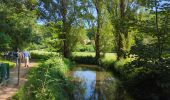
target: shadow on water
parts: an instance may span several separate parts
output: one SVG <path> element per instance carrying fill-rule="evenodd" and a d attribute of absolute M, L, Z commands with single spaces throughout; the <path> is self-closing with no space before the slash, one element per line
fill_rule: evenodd
<path fill-rule="evenodd" d="M 70 74 L 73 78 L 75 83 L 76 88 L 74 92 L 74 99 L 77 100 L 133 100 L 124 89 L 121 84 L 119 80 L 114 77 L 111 73 L 101 69 L 100 67 L 92 65 L 79 65 L 73 69 L 70 73 Z"/>

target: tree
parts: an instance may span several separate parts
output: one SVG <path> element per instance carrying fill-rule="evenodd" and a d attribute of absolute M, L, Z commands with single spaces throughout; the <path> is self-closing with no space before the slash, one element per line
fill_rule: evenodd
<path fill-rule="evenodd" d="M 107 9 L 110 14 L 111 20 L 111 22 L 114 28 L 115 38 L 115 44 L 117 56 L 117 60 L 119 60 L 123 58 L 126 58 L 126 53 L 128 52 L 132 42 L 131 42 L 133 38 L 129 38 L 131 37 L 130 31 L 134 29 L 131 27 L 135 26 L 136 20 L 135 16 L 137 8 L 135 4 L 135 1 L 131 0 L 126 0 L 128 1 L 122 0 L 110 0 L 106 2 L 105 2 Z"/>
<path fill-rule="evenodd" d="M 71 54 L 69 38 L 72 26 L 76 25 L 78 20 L 79 22 L 81 18 L 84 13 L 84 12 L 81 10 L 85 8 L 84 5 L 86 0 L 81 1 L 73 0 L 56 0 L 40 0 L 39 2 L 39 6 L 38 6 L 41 17 L 42 18 L 47 22 L 47 23 L 51 21 L 55 22 L 62 21 L 62 29 L 61 31 L 64 39 L 63 40 L 63 53 L 64 57 L 69 58 Z"/>
<path fill-rule="evenodd" d="M 96 60 L 98 61 L 100 57 L 100 51 L 101 53 L 100 46 L 100 37 L 102 26 L 102 14 L 103 4 L 103 0 L 93 0 L 97 14 L 97 29 L 95 35 L 95 44 L 96 50 L 95 48 L 96 54 Z"/>
<path fill-rule="evenodd" d="M 151 0 L 147 2 L 140 2 L 140 0 L 139 0 L 139 4 L 145 7 L 146 8 L 148 9 L 144 10 L 149 12 L 144 14 L 150 15 L 151 16 L 144 19 L 140 19 L 141 23 L 140 27 L 139 28 L 140 32 L 147 33 L 147 34 L 149 33 L 151 37 L 155 39 L 155 40 L 153 44 L 151 45 L 155 45 L 155 50 L 157 51 L 157 55 L 156 53 L 158 59 L 161 60 L 162 58 L 163 49 L 165 49 L 165 47 L 167 44 L 168 39 L 169 35 L 169 31 L 168 33 L 169 27 L 168 29 L 169 23 L 169 10 L 168 5 L 170 5 L 170 2 L 166 2 L 166 0 Z"/>
<path fill-rule="evenodd" d="M 25 46 L 29 46 L 27 45 L 31 42 L 32 34 L 32 27 L 37 24 L 35 24 L 36 17 L 35 14 L 36 13 L 33 9 L 33 11 L 28 10 L 25 6 L 25 5 L 18 1 L 13 1 L 9 3 L 7 2 L 8 0 L 4 2 L 1 1 L 0 8 L 0 12 L 2 16 L 1 17 L 2 19 L 0 21 L 0 26 L 2 26 L 2 29 L 1 27 L 0 32 L 4 33 L 5 35 L 10 37 L 11 41 L 10 39 L 11 42 L 9 46 L 9 48 L 13 48 L 11 49 L 18 48 L 23 48 Z M 14 5 L 15 4 L 17 5 Z"/>
<path fill-rule="evenodd" d="M 114 30 L 112 25 L 110 21 L 110 16 L 105 6 L 103 7 L 102 16 L 102 26 L 100 36 L 100 49 L 101 53 L 106 54 L 104 53 L 111 52 L 112 52 L 114 47 L 114 43 L 113 43 L 115 38 L 113 32 Z"/>

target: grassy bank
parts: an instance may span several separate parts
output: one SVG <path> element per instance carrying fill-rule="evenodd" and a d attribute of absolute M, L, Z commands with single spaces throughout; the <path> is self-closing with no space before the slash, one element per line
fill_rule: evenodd
<path fill-rule="evenodd" d="M 0 59 L 0 63 L 5 63 L 9 64 L 9 68 L 14 68 L 16 64 L 15 63 L 15 62 L 10 61 L 2 59 L 1 57 Z"/>
<path fill-rule="evenodd" d="M 121 81 L 124 87 L 135 99 L 140 100 L 169 100 L 170 90 L 170 60 L 166 59 L 162 60 L 161 62 L 157 61 L 156 61 L 140 60 L 134 58 L 130 58 L 119 60 L 121 61 L 116 61 L 116 55 L 114 54 L 106 53 L 105 57 L 102 58 L 100 63 L 100 67 L 101 66 L 106 69 L 113 72 Z M 96 64 L 94 56 L 96 54 L 92 53 L 80 53 L 78 52 L 73 55 L 74 60 L 78 63 L 91 64 Z"/>
<path fill-rule="evenodd" d="M 94 64 L 94 65 L 98 64 L 98 63 L 95 58 L 95 53 L 93 52 L 74 52 L 71 58 L 71 59 L 77 63 L 86 64 Z M 114 53 L 106 53 L 105 56 L 102 57 L 102 59 L 100 59 L 100 64 L 103 65 L 101 64 L 105 65 L 106 64 L 107 66 L 107 62 L 112 62 L 116 61 L 116 54 Z"/>
<path fill-rule="evenodd" d="M 42 50 L 34 50 L 30 51 L 31 58 L 37 60 L 35 59 L 40 60 L 46 60 L 50 58 L 52 56 L 59 56 L 59 53 L 51 52 L 46 51 Z"/>
<path fill-rule="evenodd" d="M 62 58 L 58 56 L 54 57 L 53 57 L 40 64 L 39 66 L 35 68 L 30 70 L 28 74 L 28 80 L 26 83 L 18 92 L 13 98 L 15 100 L 63 100 L 68 99 L 72 97 L 73 86 L 70 79 L 69 79 L 65 76 L 67 72 L 68 71 L 69 71 L 71 64 L 69 60 L 67 59 Z"/>

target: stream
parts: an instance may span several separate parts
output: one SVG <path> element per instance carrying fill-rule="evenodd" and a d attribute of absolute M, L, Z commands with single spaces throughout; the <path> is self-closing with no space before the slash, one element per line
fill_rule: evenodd
<path fill-rule="evenodd" d="M 98 66 L 94 65 L 77 65 L 70 73 L 71 76 L 74 80 L 76 88 L 74 92 L 74 99 L 77 100 L 133 100 L 124 89 L 119 80 L 110 73 L 112 72 L 108 72 L 104 70 Z"/>

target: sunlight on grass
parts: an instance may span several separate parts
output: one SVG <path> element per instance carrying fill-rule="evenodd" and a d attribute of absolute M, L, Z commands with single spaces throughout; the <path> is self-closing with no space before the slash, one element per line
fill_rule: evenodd
<path fill-rule="evenodd" d="M 108 61 L 116 61 L 116 54 L 114 53 L 106 53 L 104 58 L 101 60 Z"/>
<path fill-rule="evenodd" d="M 10 61 L 4 60 L 0 58 L 0 63 L 8 63 L 10 68 L 14 68 L 15 67 L 15 63 Z"/>
<path fill-rule="evenodd" d="M 103 61 L 116 61 L 116 53 L 106 53 L 104 57 L 100 59 Z M 84 56 L 82 57 L 86 56 L 90 56 L 95 57 L 95 52 L 73 52 L 73 56 Z"/>
<path fill-rule="evenodd" d="M 72 52 L 73 56 L 90 56 L 95 57 L 95 52 L 73 52 L 73 54 Z"/>

